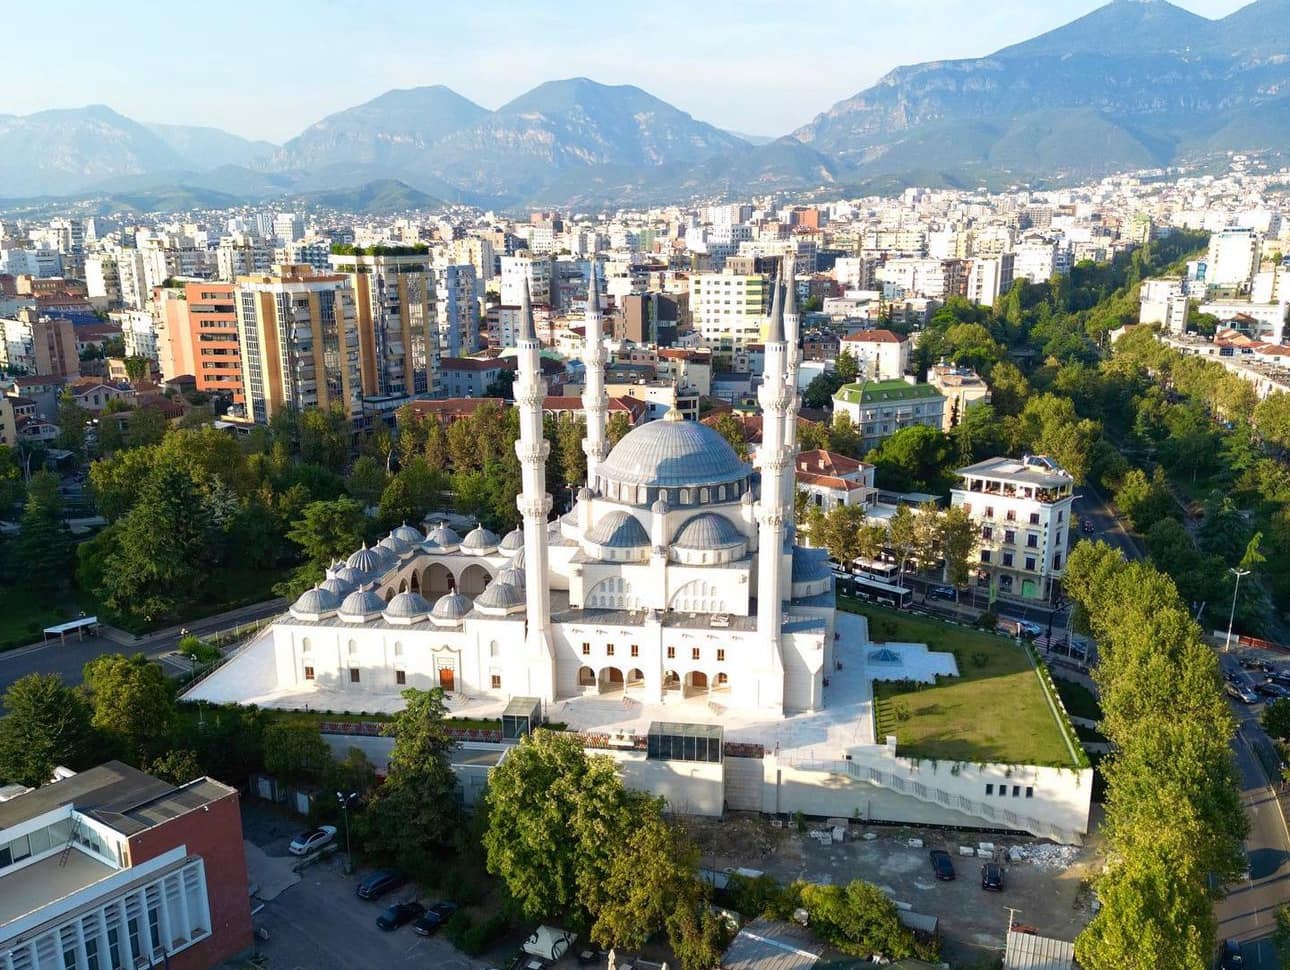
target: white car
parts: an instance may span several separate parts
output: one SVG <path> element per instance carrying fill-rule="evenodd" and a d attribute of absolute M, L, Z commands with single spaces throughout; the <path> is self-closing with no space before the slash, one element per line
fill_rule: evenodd
<path fill-rule="evenodd" d="M 289 845 L 289 852 L 294 855 L 302 856 L 314 852 L 333 841 L 337 832 L 336 826 L 324 825 L 317 828 L 303 832 L 296 836 Z"/>

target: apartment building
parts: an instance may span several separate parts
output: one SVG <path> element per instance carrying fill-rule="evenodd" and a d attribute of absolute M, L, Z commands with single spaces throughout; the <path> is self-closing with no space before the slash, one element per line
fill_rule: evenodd
<path fill-rule="evenodd" d="M 70 320 L 42 316 L 35 308 L 22 308 L 15 318 L 0 320 L 0 366 L 29 375 L 75 378 L 79 375 L 79 355 L 75 330 Z"/>
<path fill-rule="evenodd" d="M 690 308 L 693 326 L 701 345 L 719 354 L 730 354 L 744 349 L 748 344 L 763 342 L 771 281 L 765 274 L 740 275 L 723 272 L 719 273 L 697 273 L 690 277 Z"/>
<path fill-rule="evenodd" d="M 931 385 L 914 383 L 910 380 L 876 380 L 845 385 L 834 394 L 834 421 L 838 421 L 841 415 L 847 415 L 860 432 L 864 451 L 874 448 L 898 431 L 911 426 L 924 425 L 938 430 L 942 429 L 945 398 Z"/>
<path fill-rule="evenodd" d="M 1013 253 L 1008 252 L 993 256 L 984 256 L 971 259 L 968 275 L 966 295 L 969 300 L 981 306 L 992 307 L 1011 287 L 1013 282 L 1015 257 Z"/>
<path fill-rule="evenodd" d="M 463 264 L 436 265 L 433 269 L 435 280 L 435 299 L 439 332 L 438 342 L 442 355 L 456 357 L 470 354 L 479 349 L 479 281 L 493 276 L 479 276 L 475 265 Z"/>
<path fill-rule="evenodd" d="M 413 397 L 434 396 L 439 390 L 439 330 L 435 314 L 435 279 L 426 255 L 334 255 L 330 257 L 332 271 L 347 276 L 354 294 L 358 326 L 362 391 L 364 399 L 401 402 Z"/>
<path fill-rule="evenodd" d="M 503 372 L 514 372 L 517 366 L 515 358 L 462 358 L 444 357 L 441 361 L 441 381 L 444 397 L 449 398 L 478 398 L 486 396 L 488 391 L 499 379 Z"/>
<path fill-rule="evenodd" d="M 841 342 L 841 349 L 847 351 L 859 362 L 863 374 L 871 380 L 884 380 L 899 379 L 909 367 L 913 342 L 911 337 L 904 337 L 884 329 L 861 331 L 846 335 Z"/>
<path fill-rule="evenodd" d="M 248 952 L 252 943 L 252 925 L 237 790 L 205 777 L 177 787 L 118 762 L 110 762 L 0 802 L 0 964 L 8 970 L 102 970 L 164 966 L 172 970 L 204 970 Z"/>
<path fill-rule="evenodd" d="M 354 420 L 361 415 L 362 388 L 356 302 L 348 277 L 342 274 L 320 274 L 308 266 L 287 264 L 277 267 L 272 275 L 240 277 L 235 288 L 235 306 L 244 378 L 246 416 L 257 423 L 265 423 L 285 405 L 299 409 L 339 407 Z"/>
<path fill-rule="evenodd" d="M 795 459 L 795 478 L 798 491 L 807 493 L 807 504 L 826 511 L 839 506 L 872 506 L 877 494 L 875 486 L 875 469 L 873 465 L 822 449 L 800 452 Z"/>
<path fill-rule="evenodd" d="M 158 358 L 162 376 L 167 381 L 183 375 L 193 375 L 199 393 L 230 395 L 234 404 L 245 404 L 244 379 L 233 282 L 187 282 L 180 287 L 163 288 L 159 293 L 157 312 L 163 322 L 158 347 Z"/>
<path fill-rule="evenodd" d="M 1205 272 L 1205 281 L 1210 288 L 1230 288 L 1240 292 L 1247 292 L 1252 278 L 1258 267 L 1262 240 L 1261 234 L 1256 229 L 1240 226 L 1230 226 L 1212 234 L 1209 241 Z"/>
<path fill-rule="evenodd" d="M 1049 601 L 1064 570 L 1068 551 L 1074 483 L 1073 478 L 1048 457 L 1027 455 L 1020 460 L 998 457 L 979 462 L 956 472 L 963 482 L 951 491 L 951 506 L 965 509 L 980 529 L 976 557 L 976 583 L 1000 597 L 1028 601 Z"/>
<path fill-rule="evenodd" d="M 1189 308 L 1189 302 L 1181 276 L 1143 280 L 1140 287 L 1140 309 L 1139 322 L 1145 324 L 1162 325 L 1168 333 L 1181 334 L 1186 332 Z"/>
<path fill-rule="evenodd" d="M 942 430 L 948 432 L 962 421 L 967 410 L 973 405 L 989 403 L 991 396 L 987 383 L 972 369 L 949 364 L 939 364 L 929 368 L 928 384 L 939 392 L 946 399 L 942 417 Z"/>
<path fill-rule="evenodd" d="M 529 297 L 532 304 L 550 307 L 555 311 L 560 305 L 555 260 L 551 257 L 534 258 L 519 255 L 500 257 L 501 271 L 500 292 L 502 305 L 517 306 L 521 304 L 524 284 L 526 279 L 529 286 Z"/>

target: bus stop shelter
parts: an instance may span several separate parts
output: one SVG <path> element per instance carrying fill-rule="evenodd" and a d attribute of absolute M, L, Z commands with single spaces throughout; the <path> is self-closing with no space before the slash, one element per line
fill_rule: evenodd
<path fill-rule="evenodd" d="M 45 628 L 43 632 L 43 639 L 48 640 L 53 636 L 57 636 L 64 641 L 69 634 L 76 634 L 78 639 L 83 639 L 87 632 L 92 635 L 97 631 L 98 623 L 97 616 L 83 616 L 77 619 Z"/>

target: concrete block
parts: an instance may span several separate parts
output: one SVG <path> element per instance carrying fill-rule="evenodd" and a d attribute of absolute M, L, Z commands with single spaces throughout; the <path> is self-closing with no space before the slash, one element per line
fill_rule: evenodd
<path fill-rule="evenodd" d="M 920 838 L 910 838 L 907 845 L 911 848 L 922 848 L 924 845 L 924 841 Z"/>
<path fill-rule="evenodd" d="M 958 846 L 958 854 L 961 856 L 970 857 L 974 857 L 976 853 L 976 849 L 971 846 Z"/>
<path fill-rule="evenodd" d="M 842 827 L 834 827 L 832 830 L 832 841 L 839 844 L 845 840 L 846 833 L 846 829 Z"/>
<path fill-rule="evenodd" d="M 980 858 L 989 859 L 993 858 L 993 850 L 989 850 L 978 848 L 976 854 Z"/>

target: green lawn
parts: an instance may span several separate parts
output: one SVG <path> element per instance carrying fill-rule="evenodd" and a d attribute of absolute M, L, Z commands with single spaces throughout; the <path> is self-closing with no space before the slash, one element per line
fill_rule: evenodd
<path fill-rule="evenodd" d="M 868 616 L 872 640 L 925 643 L 933 650 L 954 653 L 960 673 L 958 678 L 940 678 L 936 686 L 874 683 L 878 738 L 895 734 L 900 756 L 953 762 L 1057 765 L 1068 766 L 1073 763 L 1060 724 L 1052 713 L 1043 687 L 1024 649 L 1008 639 L 924 617 L 894 611 L 839 597 L 840 607 Z"/>
<path fill-rule="evenodd" d="M 0 592 L 0 650 L 16 647 L 41 640 L 42 630 L 46 627 L 76 618 L 79 610 L 75 605 L 52 605 L 28 591 L 6 590 Z"/>

